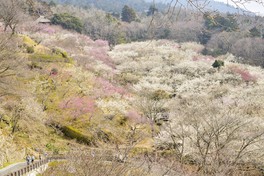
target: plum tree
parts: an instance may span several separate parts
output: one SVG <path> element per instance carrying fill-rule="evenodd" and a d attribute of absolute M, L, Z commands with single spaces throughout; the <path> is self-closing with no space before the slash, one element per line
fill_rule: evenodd
<path fill-rule="evenodd" d="M 14 34 L 17 26 L 24 18 L 24 14 L 23 9 L 24 5 L 23 1 L 15 0 L 11 0 L 7 1 L 3 0 L 0 0 L 0 20 L 1 18 L 4 24 L 4 31 L 6 31 L 8 27 L 12 30 L 12 34 Z"/>

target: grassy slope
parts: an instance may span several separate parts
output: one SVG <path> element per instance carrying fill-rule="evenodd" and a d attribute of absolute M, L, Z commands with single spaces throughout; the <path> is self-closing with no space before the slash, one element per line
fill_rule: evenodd
<path fill-rule="evenodd" d="M 126 110 L 132 108 L 129 102 L 129 94 L 120 86 L 112 84 L 107 77 L 114 70 L 109 66 L 102 62 L 109 62 L 106 57 L 108 46 L 99 42 L 95 42 L 84 36 L 77 34 L 73 34 L 67 31 L 58 30 L 54 35 L 45 35 L 45 32 L 33 33 L 18 36 L 22 41 L 20 51 L 16 54 L 23 56 L 25 60 L 23 71 L 24 76 L 17 81 L 24 86 L 18 88 L 27 94 L 27 97 L 22 96 L 19 100 L 10 96 L 5 98 L 10 103 L 16 104 L 19 101 L 23 101 L 23 106 L 27 107 L 19 123 L 19 128 L 10 140 L 8 137 L 11 132 L 10 120 L 12 115 L 11 111 L 7 109 L 4 103 L 1 104 L 2 109 L 1 113 L 4 114 L 4 121 L 0 122 L 3 139 L 0 144 L 5 146 L 1 149 L 5 152 L 2 156 L 5 163 L 23 159 L 27 153 L 38 155 L 38 151 L 47 151 L 51 153 L 62 153 L 77 145 L 75 141 L 95 146 L 111 146 L 111 144 L 127 144 L 127 137 L 130 132 L 130 126 L 126 116 Z M 82 56 L 90 60 L 88 69 L 77 65 L 76 61 L 71 58 L 68 53 L 77 59 Z M 77 43 L 67 48 L 68 37 L 85 43 Z M 103 48 L 97 52 L 93 53 L 92 49 Z M 39 39 L 45 45 L 39 44 Z M 8 145 L 4 141 L 9 139 Z M 124 104 L 121 108 L 117 105 Z M 100 56 L 101 52 L 106 55 Z M 86 47 L 87 49 L 89 53 L 85 52 Z M 56 45 L 59 40 L 60 45 Z M 143 129 L 144 133 L 149 133 Z M 52 72 L 56 69 L 56 73 Z"/>

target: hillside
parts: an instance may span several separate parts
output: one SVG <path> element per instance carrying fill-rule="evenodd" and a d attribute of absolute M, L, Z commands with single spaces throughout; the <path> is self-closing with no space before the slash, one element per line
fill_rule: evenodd
<path fill-rule="evenodd" d="M 166 5 L 173 4 L 171 5 L 177 4 L 177 6 L 181 6 L 196 10 L 197 7 L 201 9 L 199 10 L 206 11 L 216 11 L 220 13 L 227 13 L 236 14 L 240 13 L 250 15 L 254 15 L 254 13 L 247 11 L 246 11 L 241 8 L 226 4 L 227 3 L 219 2 L 214 0 L 204 1 L 194 1 L 191 3 L 186 0 L 175 1 L 165 0 L 158 0 L 154 2 L 159 3 L 157 5 L 158 8 L 159 6 L 159 4 L 168 4 Z M 152 0 L 146 0 L 146 2 L 153 2 Z"/>
<path fill-rule="evenodd" d="M 147 3 L 143 0 L 66 0 L 68 1 L 60 0 L 53 0 L 53 2 L 60 4 L 69 4 L 82 7 L 95 7 L 99 9 L 101 9 L 108 12 L 116 12 L 120 13 L 125 4 L 132 7 L 138 11 L 143 12 L 143 11 L 148 9 L 151 4 L 152 3 Z M 45 0 L 45 2 L 50 2 L 50 0 Z"/>
<path fill-rule="evenodd" d="M 19 122 L 19 128 L 14 137 L 13 149 L 17 147 L 22 149 L 21 158 L 25 149 L 25 143 L 27 147 L 26 153 L 34 148 L 57 153 L 62 153 L 73 149 L 77 144 L 66 145 L 69 138 L 76 138 L 79 142 L 98 147 L 109 146 L 116 144 L 125 147 L 131 139 L 129 137 L 131 127 L 138 129 L 134 135 L 137 144 L 133 147 L 136 152 L 137 145 L 142 151 L 142 146 L 148 150 L 153 146 L 163 150 L 174 150 L 178 148 L 170 148 L 174 143 L 168 139 L 170 135 L 180 134 L 176 131 L 168 131 L 167 125 L 172 125 L 176 129 L 184 127 L 177 125 L 184 123 L 187 129 L 191 130 L 193 117 L 203 125 L 203 120 L 212 125 L 222 125 L 215 124 L 214 118 L 223 118 L 223 125 L 227 117 L 235 125 L 243 125 L 237 130 L 227 126 L 223 133 L 233 130 L 235 136 L 242 135 L 244 130 L 248 131 L 249 137 L 261 132 L 263 122 L 262 115 L 263 97 L 259 92 L 263 92 L 263 70 L 259 68 L 235 63 L 232 55 L 217 57 L 226 63 L 219 71 L 211 66 L 216 58 L 205 56 L 199 53 L 204 47 L 194 43 L 185 43 L 179 44 L 165 40 L 126 44 L 116 46 L 110 53 L 105 41 L 92 41 L 87 37 L 76 33 L 72 33 L 54 26 L 43 26 L 37 31 L 27 31 L 22 37 L 25 44 L 34 47 L 34 53 L 24 54 L 29 60 L 30 67 L 23 70 L 25 76 L 22 81 L 26 83 L 24 88 L 28 95 L 26 99 L 22 97 L 21 106 L 26 107 L 31 105 L 31 108 L 23 111 L 29 114 L 34 123 L 22 118 Z M 223 152 L 233 150 L 244 142 L 238 138 L 232 138 L 221 151 L 224 156 L 231 159 L 237 154 Z M 198 161 L 201 156 L 190 153 L 188 149 L 193 145 L 190 140 L 186 145 L 182 157 L 189 155 Z M 5 115 L 2 122 L 2 129 L 5 133 L 9 131 L 8 119 Z M 2 104 L 2 112 L 7 115 L 12 109 L 8 110 L 6 105 Z M 14 102 L 9 95 L 5 100 L 6 104 Z M 240 156 L 238 161 L 245 161 L 250 158 Z M 145 141 L 151 141 L 151 134 L 155 136 L 154 141 L 150 143 Z M 152 127 L 147 125 L 149 120 L 154 122 Z M 38 136 L 42 138 L 41 143 L 35 141 Z M 257 163 L 262 159 L 256 160 L 256 156 L 251 153 Z M 41 44 L 34 43 L 34 40 L 41 41 Z M 52 49 L 47 46 L 56 46 L 57 49 Z M 26 127 L 27 123 L 32 124 L 30 128 Z M 61 131 L 56 134 L 53 128 Z M 28 39 L 25 34 L 35 40 Z M 61 132 L 68 138 L 61 136 Z M 165 118 L 170 119 L 168 124 Z M 248 150 L 244 150 L 246 156 Z M 140 134 L 141 138 L 135 137 Z M 25 129 L 35 129 L 29 131 Z M 180 138 L 175 140 L 180 142 Z"/>
<path fill-rule="evenodd" d="M 105 12 L 94 8 L 89 10 L 70 6 L 49 6 L 45 4 L 47 11 L 54 13 L 49 24 L 36 23 L 34 15 L 41 10 L 41 4 L 35 4 L 32 15 L 16 10 L 15 16 L 18 22 L 0 24 L 0 168 L 24 160 L 27 154 L 38 156 L 46 153 L 50 156 L 62 155 L 66 160 L 51 162 L 42 176 L 74 175 L 79 176 L 92 175 L 144 175 L 149 176 L 172 175 L 263 175 L 264 109 L 264 75 L 262 55 L 263 41 L 259 26 L 253 27 L 254 20 L 250 17 L 214 14 L 192 15 L 186 11 L 168 19 L 176 22 L 169 25 L 160 19 L 166 19 L 161 13 L 140 17 L 142 21 L 125 22 Z M 255 21 L 259 23 L 264 19 L 256 17 Z M 244 58 L 233 55 L 229 51 L 233 52 Z M 22 20 L 21 13 L 26 16 Z"/>
<path fill-rule="evenodd" d="M 23 159 L 26 153 L 32 153 L 36 155 L 45 151 L 51 154 L 62 153 L 66 152 L 78 146 L 77 142 L 91 146 L 99 147 L 121 145 L 126 146 L 130 141 L 130 129 L 133 124 L 129 118 L 129 111 L 133 111 L 132 97 L 137 95 L 131 94 L 126 88 L 114 80 L 115 72 L 114 65 L 107 53 L 109 49 L 107 42 L 101 40 L 93 41 L 89 37 L 67 31 L 55 26 L 40 26 L 24 31 L 24 35 L 13 36 L 11 40 L 17 40 L 21 43 L 14 54 L 18 57 L 23 55 L 23 59 L 20 62 L 20 72 L 13 76 L 14 83 L 4 82 L 3 86 L 12 86 L 19 85 L 19 87 L 13 89 L 6 95 L 1 98 L 1 117 L 0 121 L 2 138 L 1 143 L 3 152 L 2 155 L 1 165 Z M 139 134 L 146 134 L 141 140 L 150 139 L 147 124 L 142 124 L 142 130 L 138 130 Z M 68 140 L 73 138 L 76 142 Z M 7 91 L 1 89 L 1 93 Z M 5 64 L 12 64 L 9 61 Z M 146 145 L 147 148 L 152 146 Z M 8 136 L 12 133 L 12 137 Z M 10 144 L 5 142 L 8 140 Z"/>
<path fill-rule="evenodd" d="M 109 55 L 114 65 L 114 71 L 113 80 L 123 86 L 125 86 L 127 91 L 136 96 L 130 97 L 130 104 L 134 108 L 127 111 L 124 103 L 125 97 L 121 97 L 118 101 L 101 100 L 96 104 L 104 107 L 106 113 L 113 109 L 117 113 L 125 113 L 129 119 L 133 122 L 135 128 L 142 129 L 141 125 L 149 121 L 153 123 L 154 131 L 150 132 L 155 136 L 153 146 L 158 152 L 175 151 L 176 156 L 172 155 L 177 164 L 182 160 L 186 164 L 193 160 L 200 161 L 204 156 L 197 151 L 206 149 L 206 141 L 200 141 L 200 148 L 197 143 L 200 137 L 209 138 L 212 144 L 208 146 L 209 153 L 206 157 L 207 161 L 203 167 L 209 167 L 208 164 L 214 162 L 213 158 L 218 155 L 219 159 L 230 163 L 253 161 L 257 164 L 261 164 L 263 160 L 260 155 L 259 150 L 252 150 L 262 146 L 263 122 L 263 94 L 259 93 L 264 90 L 263 79 L 263 69 L 246 65 L 235 63 L 233 55 L 227 55 L 216 58 L 205 56 L 199 53 L 204 47 L 194 43 L 185 43 L 179 44 L 164 40 L 133 43 L 116 46 L 114 50 L 110 51 Z M 232 165 L 222 163 L 218 166 L 210 169 L 215 169 L 214 172 L 225 173 Z M 225 61 L 225 66 L 218 70 L 212 67 L 213 62 L 217 59 Z M 219 149 L 216 142 L 221 142 L 223 146 L 222 145 Z M 176 142 L 185 146 L 175 147 Z M 171 169 L 171 174 L 175 171 L 182 172 L 182 170 L 177 170 Z M 209 137 L 211 133 L 215 135 L 217 131 L 217 136 Z M 196 136 L 195 133 L 200 133 L 204 136 Z M 118 106 L 114 106 L 114 102 L 118 103 Z M 246 147 L 242 150 L 239 150 L 240 147 Z M 111 132 L 115 129 L 111 128 Z M 217 153 L 213 152 L 217 149 Z M 250 155 L 246 154 L 250 151 Z"/>
<path fill-rule="evenodd" d="M 153 0 L 147 0 L 127 1 L 117 0 L 113 1 L 103 0 L 98 1 L 92 0 L 70 0 L 66 1 L 60 0 L 53 0 L 53 2 L 60 4 L 69 4 L 78 6 L 83 7 L 95 7 L 99 9 L 101 9 L 108 12 L 116 12 L 120 13 L 125 4 L 133 8 L 137 11 L 139 12 L 143 12 L 149 9 L 150 6 L 153 5 Z M 247 12 L 244 10 L 221 2 L 213 1 L 215 0 L 205 1 L 196 1 L 192 3 L 194 4 L 189 3 L 187 0 L 175 1 L 157 0 L 159 1 L 155 1 L 155 6 L 161 11 L 163 11 L 172 6 L 176 5 L 177 7 L 181 6 L 185 8 L 189 8 L 193 10 L 196 10 L 196 6 L 200 8 L 204 11 L 216 11 L 220 13 L 229 13 L 233 14 L 242 13 L 249 15 L 253 15 L 253 13 Z M 49 0 L 45 0 L 45 2 L 50 2 Z"/>

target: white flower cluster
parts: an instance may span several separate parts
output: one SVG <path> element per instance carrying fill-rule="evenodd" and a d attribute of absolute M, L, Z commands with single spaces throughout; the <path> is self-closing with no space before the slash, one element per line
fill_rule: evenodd
<path fill-rule="evenodd" d="M 21 104 L 22 103 L 24 108 L 24 112 L 26 115 L 27 116 L 31 118 L 36 120 L 36 119 L 44 122 L 47 118 L 47 116 L 45 112 L 43 111 L 43 107 L 41 107 L 41 106 L 34 97 L 25 97 L 21 100 Z"/>
<path fill-rule="evenodd" d="M 130 108 L 129 103 L 126 101 L 124 101 L 120 99 L 116 99 L 110 98 L 112 99 L 100 99 L 96 100 L 96 102 L 97 106 L 103 110 L 105 114 L 109 114 L 113 113 L 120 114 L 120 113 L 122 114 L 126 114 L 128 109 Z"/>

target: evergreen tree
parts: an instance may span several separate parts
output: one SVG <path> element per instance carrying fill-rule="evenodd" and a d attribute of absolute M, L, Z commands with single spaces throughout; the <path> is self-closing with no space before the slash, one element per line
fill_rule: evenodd
<path fill-rule="evenodd" d="M 53 5 L 53 7 L 57 5 L 56 4 L 53 0 L 51 1 L 50 1 L 48 5 L 52 7 Z"/>
<path fill-rule="evenodd" d="M 212 64 L 213 68 L 217 68 L 219 71 L 221 67 L 224 66 L 224 61 L 220 60 L 214 60 L 216 61 Z"/>
<path fill-rule="evenodd" d="M 154 15 L 155 12 L 158 12 L 158 9 L 154 6 L 156 5 L 151 5 L 149 8 L 148 13 L 147 11 L 147 16 L 151 16 Z"/>
<path fill-rule="evenodd" d="M 62 13 L 64 14 L 54 14 L 53 18 L 51 20 L 52 24 L 59 25 L 61 25 L 63 28 L 68 29 L 74 30 L 80 33 L 81 33 L 83 29 L 83 25 L 82 21 L 78 18 L 71 15 L 67 13 Z"/>
<path fill-rule="evenodd" d="M 205 21 L 205 25 L 206 29 L 210 30 L 227 31 L 227 32 L 236 31 L 238 29 L 238 25 L 236 20 L 232 14 L 228 14 L 226 15 L 228 16 L 224 17 L 219 14 L 217 14 L 213 16 L 209 13 L 205 13 L 204 16 Z"/>
<path fill-rule="evenodd" d="M 253 27 L 253 28 L 249 30 L 251 37 L 261 37 L 261 34 L 259 30 L 255 27 Z"/>
<path fill-rule="evenodd" d="M 131 8 L 126 5 L 125 5 L 122 10 L 121 17 L 122 21 L 128 22 L 129 23 L 136 20 L 136 14 L 134 10 L 134 9 Z"/>
<path fill-rule="evenodd" d="M 206 30 L 202 30 L 200 34 L 198 34 L 198 39 L 200 43 L 204 45 L 208 43 L 207 42 L 211 39 L 212 34 Z"/>

